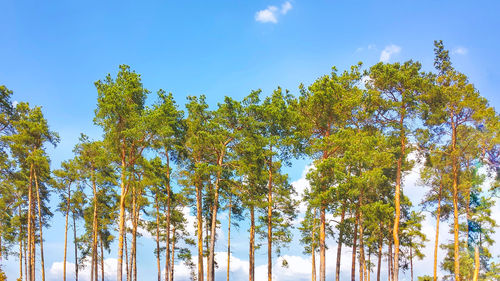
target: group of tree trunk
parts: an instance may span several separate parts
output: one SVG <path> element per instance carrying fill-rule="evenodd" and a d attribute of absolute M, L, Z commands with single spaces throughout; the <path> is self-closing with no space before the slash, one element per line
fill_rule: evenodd
<path fill-rule="evenodd" d="M 187 98 L 186 114 L 176 105 L 173 95 L 159 89 L 155 103 L 147 104 L 148 91 L 143 85 L 139 74 L 122 64 L 115 78 L 109 75 L 95 83 L 98 95 L 94 123 L 103 129 L 103 140 L 93 140 L 82 134 L 74 150 L 75 157 L 60 164 L 60 168 L 51 172 L 46 146 L 58 144 L 59 136 L 50 130 L 40 108 L 22 102 L 13 107 L 10 101 L 13 92 L 1 85 L 1 167 L 0 264 L 5 256 L 13 255 L 19 259 L 19 280 L 34 281 L 39 272 L 45 281 L 43 231 L 52 215 L 48 202 L 52 191 L 61 196 L 58 209 L 65 217 L 63 280 L 67 278 L 68 229 L 73 232 L 75 280 L 83 267 L 89 267 L 91 281 L 106 280 L 105 255 L 117 239 L 117 280 L 141 281 L 137 264 L 138 238 L 148 231 L 154 239 L 158 281 L 174 281 L 174 265 L 182 262 L 190 268 L 193 281 L 215 281 L 217 265 L 216 244 L 221 225 L 220 214 L 227 211 L 227 281 L 231 276 L 231 226 L 243 222 L 249 233 L 249 281 L 255 281 L 255 258 L 258 240 L 265 242 L 267 253 L 267 279 L 273 281 L 273 263 L 292 240 L 294 221 L 301 220 L 299 230 L 305 254 L 311 256 L 311 280 L 326 281 L 327 263 L 335 264 L 335 280 L 342 280 L 342 251 L 349 247 L 351 253 L 351 281 L 380 280 L 384 260 L 387 265 L 387 280 L 399 280 L 399 272 L 409 270 L 413 281 L 414 259 L 424 259 L 422 251 L 428 239 L 422 231 L 423 211 L 429 211 L 436 219 L 433 280 L 438 278 L 439 227 L 442 220 L 451 220 L 453 241 L 440 245 L 447 255 L 440 265 L 449 280 L 489 280 L 500 274 L 500 266 L 493 262 L 489 249 L 496 222 L 491 216 L 493 190 L 498 186 L 498 179 L 491 181 L 499 169 L 500 140 L 499 116 L 462 73 L 454 69 L 442 42 L 435 42 L 435 73 L 423 72 L 419 62 L 379 63 L 363 70 L 361 62 L 340 74 L 334 67 L 330 75 L 320 77 L 308 87 L 301 85 L 298 97 L 279 87 L 267 97 L 261 97 L 261 91 L 254 91 L 240 101 L 227 97 L 212 110 L 203 96 Z M 309 186 L 302 195 L 297 193 L 283 169 L 302 156 L 313 161 L 307 175 Z M 416 162 L 420 163 L 420 184 L 427 192 L 420 211 L 404 193 L 404 176 L 414 168 Z M 336 238 L 336 250 L 327 261 L 327 241 Z M 195 214 L 195 233 L 189 233 L 187 213 Z M 492 183 L 489 191 L 484 189 L 485 181 Z"/>

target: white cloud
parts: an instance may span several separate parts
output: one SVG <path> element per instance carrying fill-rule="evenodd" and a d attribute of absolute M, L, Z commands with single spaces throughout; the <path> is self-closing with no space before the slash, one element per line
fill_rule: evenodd
<path fill-rule="evenodd" d="M 401 49 L 401 47 L 393 44 L 386 46 L 382 52 L 381 53 L 380 57 L 380 61 L 385 63 L 389 62 L 390 58 L 395 54 L 396 54 L 400 53 Z"/>
<path fill-rule="evenodd" d="M 292 6 L 290 2 L 288 1 L 286 1 L 286 2 L 282 4 L 281 8 L 281 12 L 282 14 L 286 14 L 288 11 L 292 9 Z"/>
<path fill-rule="evenodd" d="M 12 103 L 12 106 L 15 107 L 17 106 L 19 102 L 16 100 L 15 99 Z"/>
<path fill-rule="evenodd" d="M 112 280 L 116 279 L 116 275 L 117 271 L 116 269 L 117 265 L 117 259 L 113 258 L 108 258 L 104 260 L 104 264 L 105 280 Z M 63 279 L 63 270 L 64 262 L 53 262 L 48 272 L 48 280 L 58 281 Z M 80 281 L 86 281 L 91 280 L 91 275 L 90 260 L 85 260 L 84 263 L 85 267 L 79 268 L 79 272 L 78 276 Z M 70 262 L 66 262 L 66 274 L 67 280 L 73 280 L 74 276 L 75 268 L 75 264 Z M 101 273 L 101 267 L 99 263 L 99 277 Z"/>
<path fill-rule="evenodd" d="M 458 46 L 460 47 L 458 47 L 454 49 L 453 48 L 452 54 L 465 55 L 468 53 L 468 49 L 464 47 Z"/>
<path fill-rule="evenodd" d="M 292 5 L 288 0 L 281 5 L 281 9 L 275 6 L 268 6 L 266 9 L 256 12 L 255 16 L 255 20 L 259 22 L 266 23 L 277 23 L 279 15 L 284 15 L 288 13 L 288 11 L 292 9 Z"/>

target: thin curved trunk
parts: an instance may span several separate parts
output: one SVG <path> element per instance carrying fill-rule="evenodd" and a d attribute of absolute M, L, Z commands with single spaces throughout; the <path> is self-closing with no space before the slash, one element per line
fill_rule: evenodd
<path fill-rule="evenodd" d="M 45 271 L 44 260 L 43 239 L 43 233 L 42 228 L 43 230 L 42 217 L 41 209 L 40 192 L 39 187 L 36 170 L 34 169 L 33 171 L 34 175 L 36 191 L 37 196 L 38 216 L 39 225 L 40 239 L 40 245 L 41 263 L 42 277 L 42 281 L 45 281 Z"/>
<path fill-rule="evenodd" d="M 326 279 L 326 249 L 325 245 L 326 233 L 326 216 L 325 212 L 326 208 L 326 202 L 322 201 L 321 203 L 320 210 L 320 232 L 319 236 L 320 256 L 320 281 L 325 281 Z M 323 151 L 322 159 L 325 160 L 329 157 L 327 151 Z M 329 136 L 329 131 L 328 129 L 325 133 L 324 138 L 328 138 Z M 330 128 L 330 124 L 328 124 L 328 128 Z M 323 187 L 324 190 L 327 187 Z"/>
<path fill-rule="evenodd" d="M 120 197 L 119 228 L 118 246 L 117 269 L 117 281 L 122 281 L 123 272 L 123 250 L 124 244 L 125 222 L 125 199 L 127 192 L 125 185 L 126 175 L 125 177 L 126 170 L 125 153 L 125 149 L 124 144 L 122 144 L 121 153 L 121 165 L 120 188 Z"/>
<path fill-rule="evenodd" d="M 315 255 L 316 247 L 315 243 L 316 243 L 315 239 L 316 235 L 316 209 L 314 209 L 313 222 L 313 226 L 311 234 L 311 247 L 312 267 L 312 281 L 316 281 L 316 268 Z"/>
<path fill-rule="evenodd" d="M 91 174 L 92 180 L 93 202 L 93 211 L 92 232 L 92 262 L 91 260 L 93 274 L 94 272 L 93 280 L 97 281 L 98 279 L 97 254 L 97 190 L 95 176 L 94 172 L 94 168 L 93 166 L 91 167 L 92 171 L 92 176 Z"/>
<path fill-rule="evenodd" d="M 165 281 L 169 281 L 170 277 L 169 278 L 170 270 L 170 235 L 171 213 L 171 198 L 170 175 L 170 159 L 167 148 L 165 148 L 165 155 L 167 163 L 166 178 L 167 198 L 167 202 L 166 225 L 166 253 L 165 258 L 166 256 L 165 265 Z"/>
<path fill-rule="evenodd" d="M 380 227 L 381 231 L 379 235 L 378 254 L 377 274 L 377 281 L 380 281 L 381 266 L 382 260 L 383 241 L 382 228 L 382 223 L 380 223 Z"/>
<path fill-rule="evenodd" d="M 19 277 L 20 275 L 19 280 L 22 281 L 23 279 L 23 237 L 22 224 L 20 224 L 19 227 Z M 21 219 L 21 205 L 19 205 L 18 210 L 19 213 L 18 214 Z"/>

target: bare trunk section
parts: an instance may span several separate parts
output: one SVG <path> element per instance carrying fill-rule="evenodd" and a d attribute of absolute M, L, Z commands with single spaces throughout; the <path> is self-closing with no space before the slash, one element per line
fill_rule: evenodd
<path fill-rule="evenodd" d="M 94 168 L 93 166 L 91 167 L 92 173 L 91 175 L 92 179 L 93 201 L 93 211 L 92 232 L 92 259 L 91 263 L 93 274 L 94 272 L 93 280 L 97 281 L 98 279 L 97 255 L 97 192 L 96 181 L 94 172 Z"/>
<path fill-rule="evenodd" d="M 383 239 L 382 228 L 382 223 L 380 223 L 380 229 L 381 231 L 379 235 L 378 252 L 378 256 L 377 273 L 377 281 L 380 281 L 381 266 L 382 260 Z"/>
<path fill-rule="evenodd" d="M 209 254 L 208 259 L 208 264 L 207 281 L 214 281 L 215 271 L 214 273 L 215 265 L 214 257 L 215 253 L 216 229 L 217 222 L 217 218 L 219 195 L 219 186 L 220 182 L 222 165 L 225 153 L 225 145 L 223 145 L 223 148 L 218 158 L 217 165 L 219 169 L 216 174 L 216 177 L 214 189 L 214 196 L 212 208 L 210 232 L 210 242 L 208 254 Z"/>
<path fill-rule="evenodd" d="M 196 184 L 196 196 L 197 218 L 197 235 L 198 257 L 198 277 L 197 281 L 203 281 L 204 279 L 203 258 L 203 233 L 202 210 L 202 189 L 201 182 L 198 178 L 198 182 Z"/>
<path fill-rule="evenodd" d="M 173 225 L 172 234 L 172 252 L 170 270 L 170 274 L 169 281 L 173 281 L 174 279 L 174 272 L 175 254 L 176 234 L 175 229 L 175 225 Z"/>
<path fill-rule="evenodd" d="M 341 257 L 342 247 L 344 231 L 343 232 L 343 228 L 341 228 L 339 232 L 339 234 L 337 246 L 336 267 L 336 281 L 340 281 L 340 275 Z M 346 207 L 345 202 L 342 207 L 341 217 L 340 224 L 341 225 L 343 224 L 345 217 Z"/>
<path fill-rule="evenodd" d="M 43 239 L 43 229 L 42 216 L 41 209 L 40 192 L 39 187 L 36 170 L 34 168 L 33 172 L 35 181 L 36 192 L 37 196 L 38 216 L 39 225 L 40 239 L 40 245 L 41 263 L 42 277 L 42 281 L 45 281 L 45 271 L 44 260 Z"/>
<path fill-rule="evenodd" d="M 453 198 L 454 220 L 454 272 L 456 281 L 460 281 L 460 272 L 459 265 L 460 267 L 459 258 L 459 233 L 458 210 L 458 174 L 459 170 L 457 157 L 455 156 L 456 148 L 456 124 L 452 121 L 452 166 L 453 186 Z M 453 114 L 451 119 L 453 120 Z"/>
<path fill-rule="evenodd" d="M 76 220 L 75 213 L 74 210 L 72 215 L 73 219 L 73 235 L 74 247 L 75 265 L 75 281 L 78 281 L 78 263 L 79 265 L 78 258 L 77 238 L 76 233 Z"/>
<path fill-rule="evenodd" d="M 171 198 L 170 175 L 170 159 L 167 148 L 165 148 L 165 155 L 167 163 L 166 180 L 167 180 L 166 184 L 167 190 L 167 202 L 166 225 L 166 249 L 165 272 L 165 281 L 169 281 L 170 279 L 169 275 L 170 275 L 170 235 L 171 213 Z"/>
<path fill-rule="evenodd" d="M 311 247 L 312 267 L 312 273 L 311 278 L 312 276 L 312 281 L 316 281 L 317 280 L 316 275 L 316 265 L 315 258 L 316 244 L 315 246 L 316 240 L 315 242 L 316 232 L 316 209 L 314 209 L 313 222 L 313 226 L 311 234 Z"/>
<path fill-rule="evenodd" d="M 226 280 L 229 281 L 230 279 L 230 260 L 231 248 L 230 244 L 231 234 L 231 223 L 232 203 L 232 198 L 231 194 L 229 198 L 228 215 L 228 229 L 227 256 L 227 273 Z"/>
<path fill-rule="evenodd" d="M 272 169 L 272 157 L 269 161 L 268 166 L 269 167 L 268 174 L 268 210 L 267 214 L 268 216 L 267 220 L 268 228 L 267 238 L 268 246 L 267 252 L 268 260 L 268 281 L 272 281 L 272 206 L 273 202 L 272 195 L 272 178 L 273 174 Z"/>
<path fill-rule="evenodd" d="M 66 271 L 67 251 L 67 245 L 68 227 L 68 223 L 70 207 L 71 197 L 71 193 L 70 182 L 68 185 L 68 191 L 67 189 L 68 195 L 66 207 L 65 222 L 65 234 L 64 251 L 63 270 L 63 281 L 66 281 Z"/>
<path fill-rule="evenodd" d="M 155 199 L 156 219 L 156 249 L 157 269 L 157 273 L 158 281 L 161 281 L 161 274 L 160 255 L 160 246 L 159 242 L 160 238 L 159 237 L 160 233 L 159 226 L 160 222 L 159 221 L 159 206 L 158 193 L 159 191 L 158 190 L 155 194 Z"/>
<path fill-rule="evenodd" d="M 436 215 L 436 233 L 435 237 L 434 254 L 433 275 L 433 281 L 437 281 L 437 263 L 439 243 L 438 244 L 439 236 L 439 231 L 440 215 L 441 207 L 442 187 L 442 183 L 440 183 L 438 199 L 438 205 Z"/>
<path fill-rule="evenodd" d="M 249 281 L 254 281 L 255 279 L 255 216 L 254 205 L 250 206 L 250 225 L 249 254 Z"/>
<path fill-rule="evenodd" d="M 480 266 L 479 251 L 479 247 L 477 246 L 475 246 L 475 264 L 473 277 L 473 281 L 478 281 L 479 272 Z"/>
<path fill-rule="evenodd" d="M 33 164 L 31 164 L 30 169 L 29 187 L 28 194 L 28 234 L 27 232 L 28 240 L 28 260 L 29 262 L 27 278 L 28 276 L 30 281 L 34 280 L 33 272 L 34 274 L 33 265 L 34 267 L 33 258 L 34 260 L 33 253 L 33 227 L 32 220 L 33 212 L 32 214 L 33 201 L 32 188 L 33 168 Z"/>
<path fill-rule="evenodd" d="M 100 239 L 100 243 L 101 257 L 101 281 L 104 281 L 105 272 L 104 269 L 104 255 L 103 246 L 102 235 L 99 235 Z"/>
<path fill-rule="evenodd" d="M 358 214 L 358 210 L 356 210 L 356 217 L 355 224 L 353 242 L 352 249 L 352 253 L 351 272 L 351 281 L 356 281 L 356 252 L 357 242 L 358 226 L 359 218 Z"/>

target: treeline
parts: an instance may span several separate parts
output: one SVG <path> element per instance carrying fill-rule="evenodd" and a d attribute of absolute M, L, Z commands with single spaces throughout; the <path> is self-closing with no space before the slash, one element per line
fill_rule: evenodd
<path fill-rule="evenodd" d="M 495 280 L 500 278 L 500 267 L 489 250 L 496 223 L 491 213 L 498 184 L 500 141 L 499 116 L 466 77 L 452 66 L 448 53 L 441 42 L 435 42 L 435 73 L 424 72 L 419 62 L 379 63 L 364 70 L 360 63 L 343 72 L 333 71 L 306 87 L 301 84 L 298 98 L 279 87 L 267 97 L 255 90 L 240 101 L 227 97 L 214 109 L 210 109 L 203 96 L 188 96 L 185 113 L 176 105 L 172 94 L 159 89 L 155 102 L 147 106 L 146 100 L 150 92 L 142 84 L 140 75 L 122 64 L 116 77 L 109 75 L 95 83 L 98 95 L 94 123 L 103 129 L 103 139 L 93 140 L 83 134 L 74 149 L 74 158 L 64 161 L 57 170 L 51 171 L 47 147 L 59 143 L 58 133 L 51 131 L 41 109 L 20 101 L 14 108 L 11 102 L 12 91 L 0 86 L 1 178 L 0 191 L 0 264 L 9 255 L 19 260 L 19 280 L 34 281 L 38 270 L 45 281 L 43 231 L 56 211 L 65 215 L 63 280 L 66 280 L 68 254 L 74 255 L 76 280 L 83 265 L 90 266 L 91 281 L 104 280 L 104 257 L 116 239 L 118 247 L 117 280 L 138 281 L 137 241 L 141 228 L 149 231 L 156 241 L 155 257 L 159 280 L 174 281 L 174 263 L 181 261 L 191 268 L 193 281 L 215 280 L 215 244 L 222 227 L 218 215 L 227 212 L 227 277 L 229 281 L 231 225 L 239 221 L 249 228 L 249 281 L 255 281 L 255 253 L 258 240 L 264 242 L 268 260 L 268 280 L 272 280 L 272 260 L 292 239 L 293 221 L 304 215 L 299 228 L 305 253 L 312 257 L 311 280 L 326 280 L 326 239 L 333 236 L 336 241 L 336 257 L 328 257 L 329 262 L 335 262 L 335 279 L 339 281 L 341 262 L 351 264 L 351 280 L 380 280 L 381 266 L 387 266 L 388 280 L 397 280 L 401 270 L 410 270 L 413 281 L 413 260 L 424 258 L 423 247 L 428 238 L 422 231 L 423 211 L 419 211 L 401 189 L 404 177 L 417 162 L 422 163 L 421 180 L 426 196 L 422 206 L 436 218 L 435 247 L 433 272 L 418 280 L 436 280 L 438 266 L 448 273 L 445 280 Z M 299 157 L 313 159 L 312 166 L 307 175 L 310 186 L 299 199 L 283 168 Z M 438 244 L 440 221 L 449 221 L 454 240 Z M 188 233 L 186 214 L 190 207 L 196 216 L 196 233 Z M 49 197 L 56 192 L 61 199 L 57 209 L 49 209 Z M 351 261 L 341 260 L 343 249 L 352 248 Z M 68 235 L 72 236 L 74 253 L 67 253 Z M 438 247 L 446 251 L 445 260 L 437 261 Z M 307 206 L 306 214 L 298 214 L 299 203 Z M 84 231 L 77 234 L 77 225 L 82 225 Z M 315 268 L 319 256 L 319 273 Z"/>

